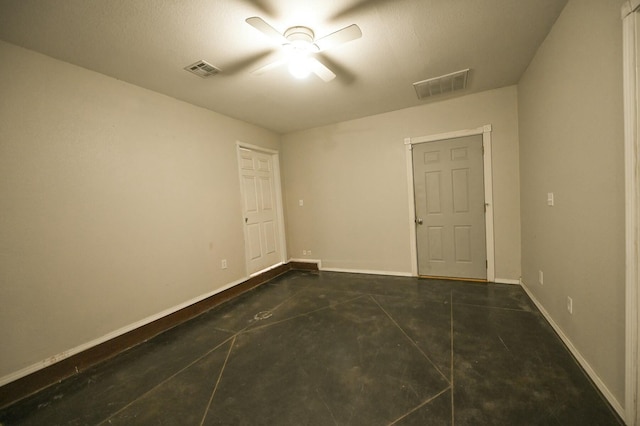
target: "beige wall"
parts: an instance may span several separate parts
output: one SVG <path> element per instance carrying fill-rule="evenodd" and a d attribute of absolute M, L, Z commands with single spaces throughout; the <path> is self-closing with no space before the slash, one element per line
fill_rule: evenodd
<path fill-rule="evenodd" d="M 283 174 L 286 197 L 286 215 L 289 256 L 304 259 L 303 250 L 312 250 L 309 258 L 322 260 L 322 267 L 402 273 L 411 273 L 408 190 L 404 137 L 416 137 L 479 127 L 492 123 L 495 234 L 496 278 L 515 280 L 520 278 L 520 230 L 517 111 L 517 92 L 515 86 L 500 89 L 285 135 L 282 140 Z M 299 206 L 299 199 L 304 200 L 304 206 Z"/>
<path fill-rule="evenodd" d="M 518 280 L 522 272 L 523 281 L 582 354 L 618 401 L 624 400 L 624 219 L 620 20 L 618 2 L 571 0 L 518 85 L 282 136 L 250 125 L 0 41 L 0 299 L 4 308 L 0 309 L 0 379 L 245 277 L 243 232 L 235 147 L 236 140 L 276 149 L 281 148 L 289 256 L 321 259 L 324 267 L 397 273 L 410 273 L 408 185 L 403 139 L 492 125 L 496 279 Z M 556 207 L 546 207 L 546 192 L 555 192 Z M 573 297 L 574 315 L 566 312 L 566 296 Z M 538 270 L 544 270 L 545 285 L 537 284 Z M 219 269 L 222 258 L 228 259 L 229 269 Z"/>
<path fill-rule="evenodd" d="M 523 281 L 621 404 L 624 400 L 624 186 L 620 1 L 574 0 L 569 2 L 524 75 L 518 87 L 520 144 Z M 547 207 L 547 192 L 555 193 L 555 207 Z M 568 313 L 566 303 L 568 296 L 573 298 L 573 316 Z M 544 271 L 544 285 L 538 283 L 538 270 Z"/>
<path fill-rule="evenodd" d="M 279 135 L 0 41 L 0 259 L 0 343 L 0 378 L 189 300 L 208 293 L 245 276 L 243 230 L 235 145 L 236 140 L 278 149 Z M 220 270 L 220 259 L 227 258 L 229 269 Z"/>

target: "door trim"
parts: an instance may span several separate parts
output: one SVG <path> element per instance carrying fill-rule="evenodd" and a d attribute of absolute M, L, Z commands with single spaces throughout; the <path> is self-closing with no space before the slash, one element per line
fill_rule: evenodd
<path fill-rule="evenodd" d="M 484 152 L 483 159 L 484 183 L 484 192 L 486 207 L 485 223 L 487 267 L 487 281 L 495 282 L 495 258 L 494 235 L 492 173 L 491 134 L 492 127 L 490 124 L 474 129 L 470 129 L 413 138 L 404 138 L 406 152 L 407 177 L 409 194 L 409 215 L 411 270 L 412 276 L 418 276 L 417 241 L 415 223 L 415 199 L 412 154 L 413 145 L 475 135 L 482 135 L 482 143 Z"/>
<path fill-rule="evenodd" d="M 625 329 L 625 386 L 624 415 L 627 425 L 640 425 L 640 414 L 638 406 L 638 395 L 640 391 L 640 353 L 639 348 L 640 330 L 638 326 L 640 298 L 640 250 L 638 246 L 640 239 L 640 194 L 639 161 L 640 137 L 638 133 L 640 100 L 638 93 L 636 68 L 638 63 L 636 43 L 640 37 L 636 35 L 638 29 L 636 25 L 637 13 L 640 13 L 640 0 L 624 2 L 621 13 L 623 25 L 623 72 L 625 179 L 625 264 L 625 305 L 626 310 Z"/>
<path fill-rule="evenodd" d="M 272 159 L 275 189 L 277 222 L 279 227 L 278 238 L 278 242 L 280 245 L 280 255 L 277 263 L 259 271 L 249 274 L 250 270 L 248 248 L 246 244 L 247 239 L 246 228 L 243 221 L 243 230 L 245 245 L 245 275 L 251 277 L 261 274 L 282 264 L 286 263 L 287 256 L 286 247 L 286 240 L 284 220 L 284 214 L 282 190 L 281 179 L 279 155 L 279 151 L 266 148 L 242 142 L 243 141 L 236 141 L 236 152 L 238 167 L 238 173 L 240 185 L 240 192 L 239 192 L 242 210 L 243 189 L 242 184 L 242 171 L 240 167 L 240 149 L 247 149 L 270 155 Z M 241 213 L 240 220 L 245 216 Z"/>

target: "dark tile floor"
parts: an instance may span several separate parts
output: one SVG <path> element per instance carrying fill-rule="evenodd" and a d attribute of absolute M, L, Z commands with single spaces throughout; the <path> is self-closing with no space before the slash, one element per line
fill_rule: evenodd
<path fill-rule="evenodd" d="M 515 286 L 334 273 L 290 272 L 114 358 L 0 412 L 0 425 L 166 424 L 171 425 L 613 425 L 621 423 L 520 287 Z"/>

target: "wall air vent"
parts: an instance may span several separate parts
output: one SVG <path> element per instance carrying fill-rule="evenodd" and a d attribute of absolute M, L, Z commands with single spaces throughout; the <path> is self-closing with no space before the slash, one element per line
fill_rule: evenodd
<path fill-rule="evenodd" d="M 200 60 L 184 68 L 186 70 L 200 77 L 204 78 L 218 74 L 221 70 L 203 60 Z"/>
<path fill-rule="evenodd" d="M 465 89 L 467 84 L 469 69 L 459 71 L 437 77 L 413 83 L 418 98 L 423 99 L 438 95 Z"/>

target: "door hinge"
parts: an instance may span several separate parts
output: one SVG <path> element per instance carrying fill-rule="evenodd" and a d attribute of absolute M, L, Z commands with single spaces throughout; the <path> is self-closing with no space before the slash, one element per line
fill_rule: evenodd
<path fill-rule="evenodd" d="M 488 260 L 485 260 L 485 266 L 487 270 L 488 268 Z"/>

